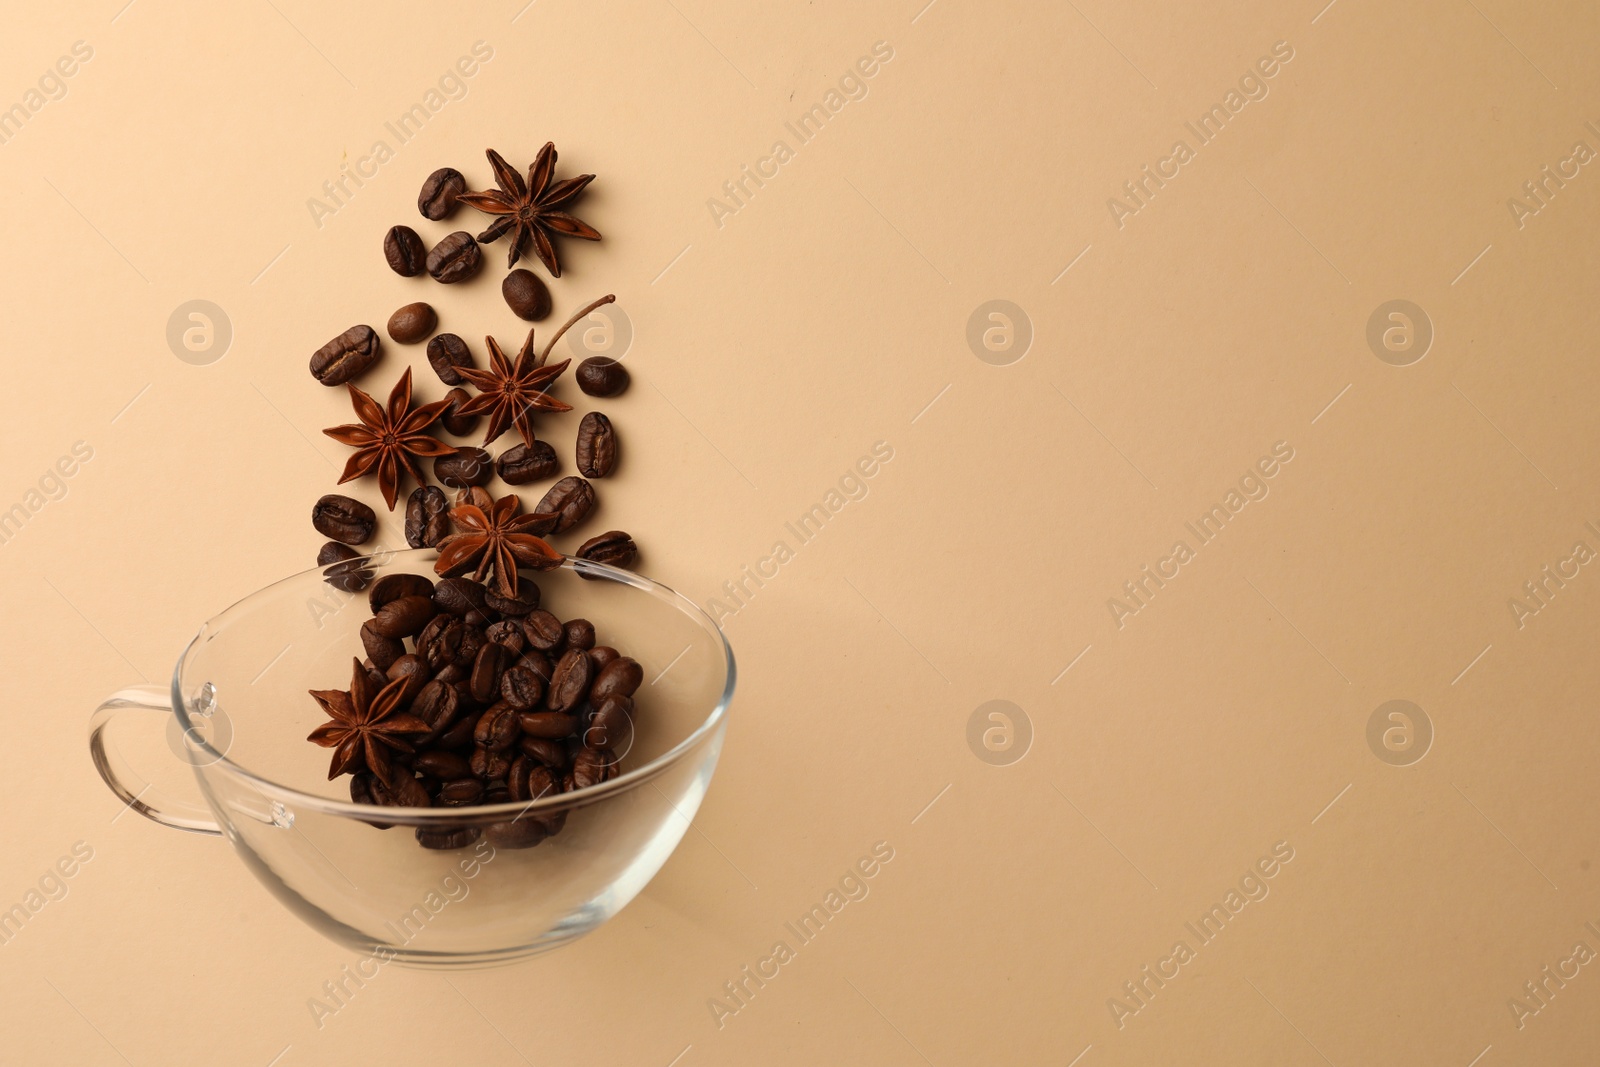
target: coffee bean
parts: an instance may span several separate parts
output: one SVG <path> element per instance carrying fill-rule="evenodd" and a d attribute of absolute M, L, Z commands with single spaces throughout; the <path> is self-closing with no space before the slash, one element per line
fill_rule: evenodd
<path fill-rule="evenodd" d="M 612 696 L 631 697 L 643 682 L 642 666 L 634 659 L 624 656 L 611 662 L 598 673 L 588 694 L 591 701 L 597 704 Z"/>
<path fill-rule="evenodd" d="M 578 471 L 587 478 L 599 478 L 608 476 L 614 469 L 617 461 L 617 441 L 615 431 L 608 417 L 598 412 L 589 412 L 581 420 L 576 439 L 576 458 Z"/>
<path fill-rule="evenodd" d="M 428 671 L 422 659 L 412 653 L 400 657 L 387 669 L 386 675 L 389 682 L 405 679 L 400 700 L 401 705 L 411 704 L 429 681 Z"/>
<path fill-rule="evenodd" d="M 569 649 L 556 665 L 549 687 L 546 699 L 547 706 L 554 712 L 568 712 L 576 709 L 589 690 L 592 669 L 585 651 L 580 649 Z M 605 669 L 610 671 L 617 666 L 614 662 Z"/>
<path fill-rule="evenodd" d="M 370 785 L 371 793 L 376 802 L 385 806 L 396 807 L 431 807 L 431 799 L 421 784 L 407 771 L 396 769 L 389 782 L 385 783 L 380 776 L 375 776 Z"/>
<path fill-rule="evenodd" d="M 490 703 L 500 691 L 502 675 L 513 654 L 503 645 L 487 640 L 481 647 L 476 657 L 470 678 L 470 691 L 474 699 L 481 703 Z"/>
<path fill-rule="evenodd" d="M 479 716 L 474 731 L 474 745 L 502 752 L 514 746 L 521 730 L 518 712 L 507 703 L 495 703 Z"/>
<path fill-rule="evenodd" d="M 369 325 L 358 325 L 352 327 L 325 344 L 314 353 L 310 361 L 310 370 L 313 377 L 323 385 L 332 387 L 342 385 L 356 378 L 376 362 L 381 354 L 380 338 Z"/>
<path fill-rule="evenodd" d="M 473 736 L 477 719 L 471 715 L 461 715 L 440 737 L 436 743 L 437 747 L 457 753 L 467 753 L 473 746 Z"/>
<path fill-rule="evenodd" d="M 377 528 L 377 518 L 372 509 L 362 502 L 337 494 L 328 494 L 320 498 L 313 507 L 312 524 L 317 531 L 330 539 L 349 545 L 361 545 L 370 540 Z"/>
<path fill-rule="evenodd" d="M 606 646 L 596 646 L 588 650 L 588 655 L 596 676 L 608 664 L 618 658 L 620 654 L 614 647 Z"/>
<path fill-rule="evenodd" d="M 559 516 L 554 527 L 554 532 L 565 532 L 586 518 L 595 505 L 595 493 L 591 484 L 583 479 L 575 476 L 567 476 L 556 483 L 546 493 L 534 509 L 534 513 L 554 513 Z"/>
<path fill-rule="evenodd" d="M 626 389 L 630 381 L 630 376 L 621 362 L 607 356 L 593 356 L 583 360 L 575 372 L 575 377 L 581 390 L 588 395 L 599 397 L 611 397 L 619 394 Z"/>
<path fill-rule="evenodd" d="M 525 667 L 535 673 L 547 687 L 553 672 L 553 665 L 549 656 L 542 652 L 535 649 L 531 649 L 523 654 L 517 665 Z M 523 632 L 526 638 L 526 626 Z"/>
<path fill-rule="evenodd" d="M 515 597 L 504 597 L 493 589 L 486 590 L 485 601 L 486 607 L 510 618 L 520 618 L 528 615 L 539 607 L 541 593 L 539 587 L 530 580 L 524 578 L 519 580 L 518 590 Z"/>
<path fill-rule="evenodd" d="M 565 639 L 565 626 L 559 619 L 548 611 L 534 610 L 523 621 L 523 630 L 528 642 L 531 647 L 543 652 L 555 653 L 563 647 Z"/>
<path fill-rule="evenodd" d="M 390 268 L 402 277 L 411 277 L 421 274 L 425 268 L 426 249 L 421 239 L 413 228 L 403 225 L 396 225 L 386 233 L 383 244 L 385 258 Z"/>
<path fill-rule="evenodd" d="M 625 742 L 632 725 L 633 704 L 630 698 L 621 696 L 611 696 L 599 704 L 582 736 L 582 742 L 585 747 L 617 749 Z"/>
<path fill-rule="evenodd" d="M 450 390 L 446 395 L 449 405 L 440 417 L 440 425 L 449 434 L 459 437 L 467 437 L 473 435 L 480 420 L 480 416 L 460 414 L 460 409 L 472 399 L 465 389 L 457 387 Z"/>
<path fill-rule="evenodd" d="M 454 333 L 440 333 L 428 342 L 426 353 L 429 364 L 442 382 L 450 386 L 461 386 L 466 382 L 459 373 L 459 368 L 476 369 L 475 361 L 465 341 Z"/>
<path fill-rule="evenodd" d="M 636 557 L 638 547 L 625 531 L 613 530 L 594 537 L 580 545 L 575 555 L 579 558 L 622 568 L 629 568 Z M 579 570 L 579 576 L 592 579 L 598 577 Z"/>
<path fill-rule="evenodd" d="M 616 764 L 608 750 L 584 748 L 574 758 L 570 775 L 573 787 L 580 789 L 601 783 L 616 776 Z"/>
<path fill-rule="evenodd" d="M 468 446 L 458 449 L 455 453 L 439 456 L 433 462 L 434 476 L 446 486 L 457 489 L 472 486 L 481 486 L 489 480 L 494 470 L 490 454 L 482 449 Z"/>
<path fill-rule="evenodd" d="M 556 778 L 544 764 L 524 756 L 513 763 L 507 782 L 512 800 L 527 802 L 557 795 L 559 790 Z"/>
<path fill-rule="evenodd" d="M 559 468 L 559 462 L 552 446 L 546 441 L 536 441 L 531 445 L 519 444 L 505 451 L 496 461 L 496 469 L 502 481 L 510 485 L 521 485 L 540 480 L 553 476 Z"/>
<path fill-rule="evenodd" d="M 504 672 L 501 680 L 500 695 L 505 702 L 520 712 L 533 709 L 543 697 L 544 684 L 540 677 L 527 667 L 515 666 Z"/>
<path fill-rule="evenodd" d="M 386 604 L 406 596 L 431 597 L 434 583 L 424 575 L 411 573 L 396 572 L 385 575 L 374 584 L 368 598 L 370 608 L 375 614 Z"/>
<path fill-rule="evenodd" d="M 434 679 L 455 686 L 466 683 L 470 673 L 463 665 L 452 662 L 438 670 Z"/>
<path fill-rule="evenodd" d="M 507 648 L 514 657 L 520 655 L 524 649 L 526 642 L 520 625 L 515 621 L 509 619 L 492 623 L 486 630 L 485 638 Z"/>
<path fill-rule="evenodd" d="M 577 729 L 578 721 L 577 716 L 551 711 L 543 712 L 521 712 L 518 721 L 525 736 L 548 740 L 558 740 L 568 737 Z"/>
<path fill-rule="evenodd" d="M 461 619 L 446 613 L 441 613 L 432 618 L 416 637 L 415 644 L 416 651 L 432 670 L 439 671 L 456 662 L 466 628 Z"/>
<path fill-rule="evenodd" d="M 426 270 L 435 280 L 445 284 L 451 284 L 463 281 L 475 274 L 481 265 L 482 257 L 479 247 L 471 235 L 464 231 L 457 231 L 446 236 L 426 255 Z"/>
<path fill-rule="evenodd" d="M 386 671 L 393 662 L 406 652 L 404 644 L 400 639 L 383 636 L 374 629 L 374 620 L 368 619 L 360 629 L 360 636 L 364 649 L 377 669 Z"/>
<path fill-rule="evenodd" d="M 475 775 L 484 779 L 502 778 L 509 770 L 512 758 L 509 753 L 474 745 L 470 758 L 471 767 Z"/>
<path fill-rule="evenodd" d="M 432 306 L 425 302 L 415 302 L 401 307 L 392 314 L 387 323 L 387 331 L 392 340 L 402 344 L 414 344 L 426 339 L 430 336 L 437 324 L 437 315 Z"/>
<path fill-rule="evenodd" d="M 509 822 L 493 823 L 484 828 L 485 837 L 493 847 L 511 850 L 535 847 L 551 835 L 545 823 L 528 814 L 521 814 Z"/>
<path fill-rule="evenodd" d="M 411 703 L 410 712 L 428 724 L 431 730 L 416 741 L 419 746 L 431 745 L 437 742 L 456 721 L 462 706 L 459 691 L 453 686 L 436 677 L 422 688 Z M 444 756 L 440 751 L 420 753 L 415 764 L 421 769 L 420 761 L 430 756 Z M 434 771 L 427 771 L 439 777 L 451 777 Z"/>
<path fill-rule="evenodd" d="M 436 583 L 434 591 L 434 602 L 439 609 L 454 615 L 463 616 L 472 610 L 482 608 L 484 604 L 485 589 L 481 584 L 465 578 L 446 578 Z"/>
<path fill-rule="evenodd" d="M 567 648 L 587 651 L 594 646 L 596 638 L 595 627 L 587 619 L 574 619 L 568 621 L 564 626 Z"/>
<path fill-rule="evenodd" d="M 333 587 L 345 592 L 356 592 L 366 587 L 372 576 L 366 560 L 355 550 L 336 541 L 328 541 L 318 552 L 317 563 L 324 568 L 324 580 Z"/>
<path fill-rule="evenodd" d="M 461 640 L 453 663 L 459 665 L 470 673 L 484 645 L 489 643 L 482 628 L 472 620 L 472 612 L 469 612 L 462 620 Z"/>
<path fill-rule="evenodd" d="M 468 761 L 457 754 L 439 751 L 428 751 L 417 754 L 412 763 L 413 769 L 441 780 L 447 784 L 451 781 L 470 777 L 471 773 Z"/>
<path fill-rule="evenodd" d="M 431 597 L 411 595 L 405 596 L 386 604 L 374 615 L 373 624 L 375 632 L 386 637 L 404 637 L 416 634 L 434 617 L 438 610 Z"/>
<path fill-rule="evenodd" d="M 467 184 L 463 175 L 454 168 L 444 167 L 436 170 L 426 178 L 419 193 L 417 204 L 420 215 L 434 221 L 445 219 L 454 212 L 460 194 L 467 191 Z"/>
<path fill-rule="evenodd" d="M 406 511 L 405 534 L 408 545 L 414 548 L 435 547 L 449 533 L 448 500 L 439 488 L 431 486 L 415 489 L 408 499 Z"/>
<path fill-rule="evenodd" d="M 551 309 L 551 299 L 549 291 L 545 284 L 529 270 L 519 268 L 510 272 L 502 282 L 502 294 L 508 306 L 518 317 L 527 321 L 537 321 L 546 317 Z"/>
<path fill-rule="evenodd" d="M 478 486 L 470 486 L 457 491 L 454 507 L 474 506 L 488 514 L 493 504 L 493 499 L 486 490 Z"/>
<path fill-rule="evenodd" d="M 524 736 L 519 739 L 518 747 L 521 752 L 545 765 L 558 770 L 566 767 L 570 761 L 569 749 L 560 741 L 528 736 L 524 727 Z"/>
<path fill-rule="evenodd" d="M 473 844 L 482 835 L 482 831 L 476 827 L 427 828 L 418 826 L 415 831 L 415 836 L 421 847 L 433 850 L 458 850 Z"/>
<path fill-rule="evenodd" d="M 461 764 L 465 774 L 443 783 L 438 798 L 440 806 L 453 807 L 469 806 L 479 803 L 485 792 L 484 783 L 471 776 L 470 762 L 459 757 L 449 754 Z"/>
<path fill-rule="evenodd" d="M 353 803 L 368 805 L 378 805 L 382 803 L 375 794 L 375 776 L 367 771 L 360 771 L 353 774 L 350 784 L 350 795 Z M 392 828 L 393 824 L 375 822 L 368 820 L 362 820 L 370 826 L 382 830 Z"/>

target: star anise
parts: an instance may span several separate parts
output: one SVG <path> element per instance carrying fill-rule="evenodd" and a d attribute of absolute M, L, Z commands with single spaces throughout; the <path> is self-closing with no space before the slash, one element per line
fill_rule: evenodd
<path fill-rule="evenodd" d="M 517 596 L 519 563 L 536 570 L 547 570 L 559 565 L 564 557 L 536 534 L 547 533 L 557 525 L 560 516 L 551 512 L 519 515 L 520 499 L 508 494 L 486 510 L 470 504 L 457 507 L 448 514 L 460 532 L 449 535 L 440 544 L 435 569 L 438 574 L 455 577 L 475 568 L 472 578 L 480 583 L 492 569 L 501 595 L 509 598 Z"/>
<path fill-rule="evenodd" d="M 377 470 L 380 488 L 389 507 L 392 511 L 397 501 L 400 467 L 404 468 L 420 484 L 425 484 L 412 456 L 432 457 L 452 454 L 458 450 L 422 432 L 440 417 L 450 403 L 448 399 L 411 409 L 411 373 L 408 367 L 391 392 L 385 410 L 371 396 L 353 384 L 348 385 L 359 424 L 348 424 L 323 430 L 326 435 L 358 449 L 350 458 L 340 480 L 340 484 Z"/>
<path fill-rule="evenodd" d="M 551 236 L 559 235 L 599 241 L 600 233 L 576 217 L 555 209 L 577 197 L 595 176 L 587 173 L 551 185 L 557 154 L 553 143 L 546 143 L 530 167 L 526 181 L 492 148 L 486 152 L 500 190 L 461 193 L 457 200 L 498 218 L 476 239 L 481 243 L 492 242 L 508 232 L 512 233 L 507 268 L 517 263 L 525 242 L 531 236 L 534 252 L 554 277 L 560 277 L 561 271 Z"/>
<path fill-rule="evenodd" d="M 334 748 L 329 774 L 330 780 L 342 774 L 367 769 L 388 785 L 392 780 L 392 768 L 388 750 L 410 753 L 414 749 L 397 735 L 426 733 L 430 728 L 422 719 L 410 714 L 395 714 L 406 684 L 406 678 L 399 678 L 379 689 L 359 660 L 354 660 L 350 691 L 309 691 L 311 695 L 330 717 L 330 721 L 312 731 L 307 739 L 325 747 Z"/>

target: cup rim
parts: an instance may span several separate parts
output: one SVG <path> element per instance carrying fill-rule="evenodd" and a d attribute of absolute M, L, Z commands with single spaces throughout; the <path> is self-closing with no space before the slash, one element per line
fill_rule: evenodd
<path fill-rule="evenodd" d="M 329 568 L 320 565 L 279 579 L 245 596 L 205 621 L 179 654 L 171 679 L 171 704 L 188 746 L 209 755 L 205 767 L 220 766 L 228 773 L 247 782 L 269 797 L 323 813 L 399 825 L 474 825 L 581 806 L 641 786 L 678 762 L 724 721 L 736 687 L 737 675 L 734 653 L 720 627 L 699 605 L 665 584 L 628 570 L 569 556 L 559 566 L 578 575 L 623 583 L 673 605 L 715 638 L 722 649 L 726 673 L 723 689 L 711 711 L 700 724 L 676 745 L 645 764 L 596 785 L 533 800 L 446 808 L 391 807 L 330 799 L 285 785 L 249 770 L 212 746 L 195 728 L 181 690 L 182 675 L 192 653 L 208 630 L 232 611 L 276 589 L 312 575 L 324 578 Z M 346 561 L 341 567 L 365 560 L 381 566 L 396 557 L 437 558 L 436 548 L 381 550 Z"/>

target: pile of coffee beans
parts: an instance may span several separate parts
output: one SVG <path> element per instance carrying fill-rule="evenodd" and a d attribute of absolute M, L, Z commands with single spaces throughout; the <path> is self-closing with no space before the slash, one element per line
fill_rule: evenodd
<path fill-rule="evenodd" d="M 427 725 L 427 731 L 398 738 L 402 749 L 391 754 L 385 776 L 363 767 L 350 776 L 350 796 L 357 803 L 399 807 L 455 807 L 540 800 L 604 782 L 617 775 L 619 759 L 631 743 L 636 693 L 644 677 L 640 663 L 599 642 L 594 626 L 585 619 L 562 620 L 540 607 L 540 587 L 524 576 L 513 599 L 467 578 L 432 579 L 420 574 L 390 573 L 372 583 L 368 597 L 372 615 L 359 631 L 374 692 L 400 680 L 401 700 L 393 715 L 410 714 Z M 416 828 L 418 843 L 429 849 L 460 849 L 485 836 L 497 847 L 530 848 L 563 829 L 565 812 L 550 815 L 529 813 L 485 827 Z"/>

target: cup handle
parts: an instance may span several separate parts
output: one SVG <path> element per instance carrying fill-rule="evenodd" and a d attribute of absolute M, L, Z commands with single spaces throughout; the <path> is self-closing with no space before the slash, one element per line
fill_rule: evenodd
<path fill-rule="evenodd" d="M 158 713 L 163 719 L 173 714 L 168 691 L 160 686 L 146 685 L 126 688 L 113 694 L 94 711 L 89 724 L 89 748 L 95 766 L 110 790 L 129 807 L 158 824 L 197 833 L 220 836 L 222 831 L 206 807 L 157 795 L 147 797 L 151 788 L 148 783 L 133 789 L 129 784 L 141 781 L 127 764 L 106 742 L 104 732 L 110 721 L 124 711 L 134 710 Z"/>

